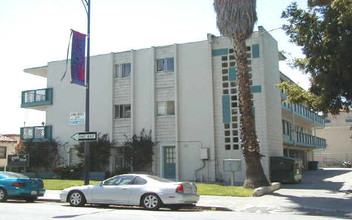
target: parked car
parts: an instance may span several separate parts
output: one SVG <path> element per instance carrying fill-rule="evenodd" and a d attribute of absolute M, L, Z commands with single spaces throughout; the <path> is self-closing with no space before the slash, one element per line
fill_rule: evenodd
<path fill-rule="evenodd" d="M 19 173 L 0 171 L 0 202 L 4 202 L 8 199 L 23 199 L 28 202 L 32 202 L 36 200 L 38 196 L 44 196 L 45 190 L 43 180 L 35 178 L 30 178 L 24 175 Z"/>
<path fill-rule="evenodd" d="M 199 201 L 199 195 L 197 195 L 197 188 L 194 183 L 186 182 L 175 182 L 155 176 L 150 175 L 128 174 L 118 175 L 101 182 L 101 184 L 72 187 L 63 190 L 60 195 L 61 202 L 69 202 L 71 206 L 82 206 L 86 204 L 105 204 L 126 205 L 141 206 L 148 210 L 157 210 L 161 207 L 168 207 L 175 210 L 184 207 L 194 206 Z"/>

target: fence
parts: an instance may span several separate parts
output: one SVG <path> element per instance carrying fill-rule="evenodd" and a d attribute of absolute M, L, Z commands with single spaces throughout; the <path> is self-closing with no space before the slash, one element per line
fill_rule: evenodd
<path fill-rule="evenodd" d="M 331 153 L 319 152 L 315 152 L 314 155 L 314 159 L 315 161 L 319 161 L 319 166 L 322 167 L 342 167 L 342 163 L 345 161 L 351 161 L 352 163 L 352 152 L 341 152 Z"/>

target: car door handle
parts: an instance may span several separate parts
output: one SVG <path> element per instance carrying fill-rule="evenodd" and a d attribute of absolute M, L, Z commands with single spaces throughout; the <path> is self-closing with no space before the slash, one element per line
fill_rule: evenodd
<path fill-rule="evenodd" d="M 122 190 L 127 190 L 127 188 L 122 188 Z"/>

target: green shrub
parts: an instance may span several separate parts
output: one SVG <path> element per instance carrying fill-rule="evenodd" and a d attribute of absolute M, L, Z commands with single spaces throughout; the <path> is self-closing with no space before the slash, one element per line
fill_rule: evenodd
<path fill-rule="evenodd" d="M 55 167 L 53 170 L 53 171 L 56 175 L 56 178 L 63 179 L 80 179 L 82 170 L 83 169 L 82 164 L 77 164 L 75 165 L 69 166 L 65 166 Z"/>

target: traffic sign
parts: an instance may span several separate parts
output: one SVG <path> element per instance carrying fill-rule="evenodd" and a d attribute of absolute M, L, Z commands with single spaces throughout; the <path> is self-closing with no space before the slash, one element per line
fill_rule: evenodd
<path fill-rule="evenodd" d="M 97 132 L 78 132 L 80 133 L 76 133 L 71 136 L 72 139 L 76 141 L 96 141 L 97 139 Z"/>

